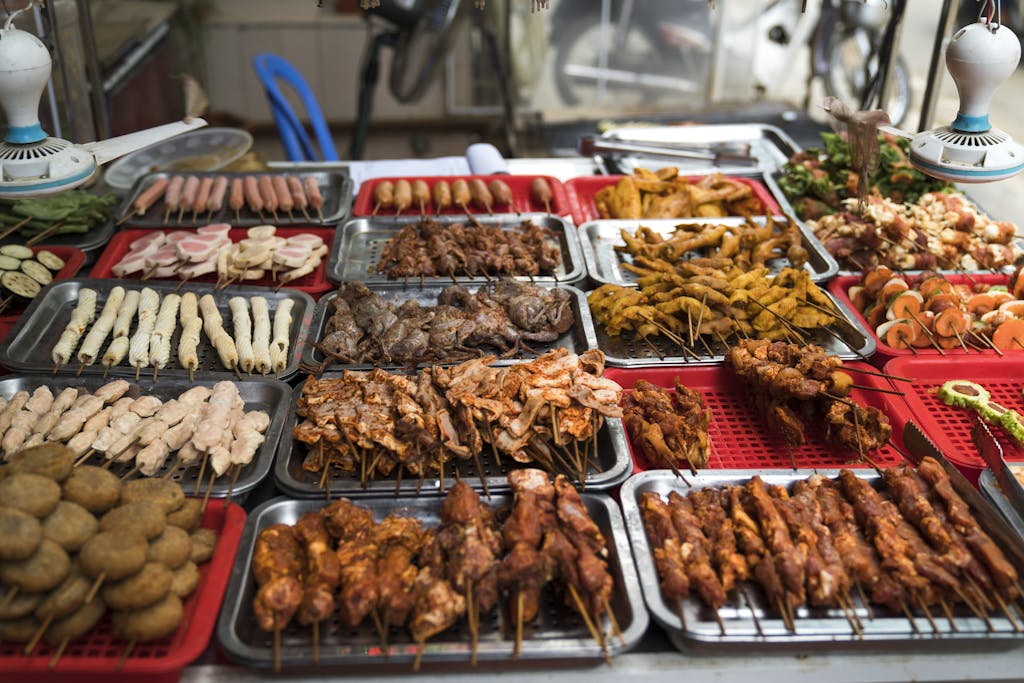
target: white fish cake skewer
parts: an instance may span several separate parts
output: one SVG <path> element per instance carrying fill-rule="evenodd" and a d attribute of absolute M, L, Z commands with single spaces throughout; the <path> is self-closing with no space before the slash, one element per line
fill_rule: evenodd
<path fill-rule="evenodd" d="M 248 300 L 244 297 L 237 296 L 230 299 L 229 304 L 232 316 L 234 335 L 234 340 L 238 355 L 238 362 L 240 369 L 250 374 L 255 366 L 252 338 L 252 324 L 248 308 Z"/>
<path fill-rule="evenodd" d="M 273 322 L 273 336 L 270 349 L 270 357 L 273 370 L 279 374 L 287 368 L 291 321 L 291 313 L 295 302 L 290 299 L 283 299 L 278 303 Z"/>
<path fill-rule="evenodd" d="M 125 288 L 116 285 L 110 291 L 99 318 L 87 334 L 77 355 L 78 361 L 84 365 L 91 365 L 99 355 L 101 346 L 108 336 L 113 328 L 120 308 L 126 296 Z"/>
<path fill-rule="evenodd" d="M 96 310 L 97 292 L 89 288 L 84 288 L 79 291 L 77 304 L 71 315 L 70 321 L 66 326 L 52 352 L 51 356 L 55 365 L 64 365 L 69 361 L 85 331 L 95 318 Z"/>

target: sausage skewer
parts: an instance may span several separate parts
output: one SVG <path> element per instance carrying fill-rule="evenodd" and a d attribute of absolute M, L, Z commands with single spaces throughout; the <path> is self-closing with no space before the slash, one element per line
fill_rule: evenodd
<path fill-rule="evenodd" d="M 289 174 L 286 178 L 287 185 L 291 193 L 294 206 L 302 212 L 306 220 L 311 220 L 307 208 L 309 203 L 305 191 L 301 182 L 298 177 Z"/>
<path fill-rule="evenodd" d="M 551 214 L 552 191 L 550 186 L 544 178 L 538 177 L 531 182 L 530 190 L 530 194 L 533 199 L 539 203 L 543 204 L 547 213 Z"/>
<path fill-rule="evenodd" d="M 236 224 L 240 219 L 239 212 L 245 204 L 244 180 L 240 176 L 232 179 L 230 184 L 229 207 L 234 213 Z"/>
<path fill-rule="evenodd" d="M 207 201 L 205 207 L 207 211 L 207 221 L 211 218 L 213 213 L 218 212 L 223 208 L 223 201 L 228 188 L 228 180 L 226 176 L 218 176 L 214 181 Z"/>
<path fill-rule="evenodd" d="M 165 177 L 160 177 L 153 182 L 147 189 L 140 193 L 133 203 L 132 210 L 123 217 L 116 225 L 121 225 L 133 216 L 144 216 L 150 207 L 161 197 L 165 194 L 169 184 L 169 180 Z"/>
<path fill-rule="evenodd" d="M 413 198 L 411 185 L 408 180 L 400 179 L 394 184 L 394 207 L 396 216 L 411 206 Z"/>
<path fill-rule="evenodd" d="M 452 204 L 452 191 L 451 187 L 447 181 L 441 180 L 436 182 L 433 188 L 433 200 L 435 207 L 435 213 L 439 214 L 444 210 L 449 208 Z"/>
<path fill-rule="evenodd" d="M 197 176 L 191 175 L 186 178 L 184 183 L 178 207 L 177 223 L 180 224 L 184 213 L 185 212 L 193 209 L 200 183 L 200 179 Z"/>
<path fill-rule="evenodd" d="M 514 201 L 514 195 L 508 184 L 499 179 L 492 179 L 488 185 L 488 188 L 493 198 L 496 205 L 501 205 L 512 208 Z"/>
<path fill-rule="evenodd" d="M 275 222 L 279 220 L 277 215 L 278 201 L 271 177 L 266 175 L 261 175 L 257 181 L 259 193 L 263 200 L 263 204 L 267 211 L 273 215 Z"/>
<path fill-rule="evenodd" d="M 431 201 L 431 194 L 430 189 L 427 183 L 421 179 L 415 179 L 412 184 L 412 198 L 414 205 L 418 206 L 421 216 L 426 215 L 426 205 Z"/>
<path fill-rule="evenodd" d="M 490 191 L 484 181 L 478 178 L 475 178 L 469 181 L 469 188 L 472 200 L 476 205 L 486 210 L 488 214 L 493 214 L 492 207 L 494 200 Z"/>
<path fill-rule="evenodd" d="M 192 217 L 192 221 L 195 222 L 197 214 L 205 210 L 213 187 L 214 177 L 210 176 L 205 176 L 200 181 L 194 201 L 191 207 Z"/>
<path fill-rule="evenodd" d="M 292 211 L 294 204 L 293 199 L 284 176 L 276 175 L 272 179 L 272 184 L 277 198 L 278 206 L 282 211 L 288 214 L 290 220 L 295 220 Z"/>
<path fill-rule="evenodd" d="M 454 181 L 451 186 L 452 198 L 455 205 L 463 209 L 468 216 L 472 215 L 468 207 L 472 197 L 469 186 L 466 180 L 460 178 Z"/>
<path fill-rule="evenodd" d="M 382 181 L 375 186 L 373 191 L 374 205 L 371 215 L 376 215 L 380 209 L 391 209 L 394 205 L 394 184 L 390 181 Z"/>
<path fill-rule="evenodd" d="M 324 201 L 315 177 L 310 174 L 304 178 L 303 183 L 310 206 L 317 211 L 318 218 L 322 223 L 324 219 L 323 212 L 322 212 Z"/>
<path fill-rule="evenodd" d="M 164 196 L 165 210 L 163 221 L 166 224 L 172 211 L 177 211 L 181 197 L 185 180 L 184 176 L 178 175 L 171 178 Z"/>
<path fill-rule="evenodd" d="M 263 219 L 264 202 L 259 187 L 257 178 L 254 176 L 246 176 L 243 183 L 245 199 L 251 212 L 258 214 L 261 220 Z"/>

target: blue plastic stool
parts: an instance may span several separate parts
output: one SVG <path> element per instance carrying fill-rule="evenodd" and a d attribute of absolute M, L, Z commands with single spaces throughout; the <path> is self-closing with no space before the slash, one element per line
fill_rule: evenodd
<path fill-rule="evenodd" d="M 255 70 L 265 89 L 286 155 L 290 161 L 335 161 L 339 159 L 331 136 L 315 96 L 298 70 L 283 58 L 271 53 L 262 53 L 254 56 L 253 63 Z M 278 78 L 289 86 L 300 96 L 319 146 L 319 155 L 308 133 L 279 88 Z"/>

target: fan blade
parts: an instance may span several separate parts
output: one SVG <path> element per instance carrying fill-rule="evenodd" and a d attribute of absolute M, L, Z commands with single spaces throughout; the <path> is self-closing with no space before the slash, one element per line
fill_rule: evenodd
<path fill-rule="evenodd" d="M 199 128 L 207 126 L 207 122 L 201 118 L 194 118 L 189 122 L 179 121 L 100 141 L 87 143 L 80 145 L 95 156 L 97 165 L 101 165 L 134 151 Z"/>

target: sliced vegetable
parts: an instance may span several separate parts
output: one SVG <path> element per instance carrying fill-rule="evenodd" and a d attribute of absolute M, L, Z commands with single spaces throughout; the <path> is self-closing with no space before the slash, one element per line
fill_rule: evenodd
<path fill-rule="evenodd" d="M 53 280 L 53 276 L 49 270 L 39 262 L 32 260 L 27 260 L 20 263 L 20 270 L 43 286 L 47 285 Z"/>
<path fill-rule="evenodd" d="M 1024 320 L 1010 318 L 999 324 L 992 335 L 993 344 L 999 349 L 1004 351 L 1009 350 L 1024 350 Z"/>
<path fill-rule="evenodd" d="M 28 300 L 33 299 L 41 290 L 42 286 L 32 278 L 20 272 L 14 271 L 8 271 L 0 275 L 0 285 L 14 296 Z"/>
<path fill-rule="evenodd" d="M 901 292 L 910 289 L 908 284 L 903 278 L 897 277 L 889 280 L 881 289 L 880 296 L 883 301 L 888 301 L 895 295 Z"/>
<path fill-rule="evenodd" d="M 887 320 L 911 319 L 920 312 L 923 304 L 924 298 L 919 292 L 913 290 L 909 290 L 895 296 L 889 304 L 886 316 Z"/>
<path fill-rule="evenodd" d="M 958 309 L 954 308 L 949 308 L 942 311 L 936 315 L 934 323 L 934 329 L 937 334 L 944 337 L 951 337 L 955 338 L 964 333 L 970 328 L 971 323 L 971 319 L 969 315 Z"/>
<path fill-rule="evenodd" d="M 52 252 L 45 250 L 41 250 L 35 254 L 35 259 L 42 263 L 45 267 L 54 272 L 58 272 L 66 266 L 65 261 Z"/>
<path fill-rule="evenodd" d="M 990 392 L 981 385 L 970 381 L 957 379 L 945 382 L 938 390 L 938 398 L 948 405 L 960 407 L 971 408 L 987 404 L 990 398 Z"/>
<path fill-rule="evenodd" d="M 0 270 L 6 271 L 19 269 L 21 264 L 21 260 L 8 256 L 0 255 Z"/>
<path fill-rule="evenodd" d="M 914 327 L 906 320 L 896 320 L 884 323 L 877 328 L 876 333 L 883 342 L 894 349 L 901 350 L 906 349 L 910 346 L 914 339 Z"/>
<path fill-rule="evenodd" d="M 1017 442 L 1024 443 L 1024 418 L 1016 411 L 1008 409 L 996 402 L 988 402 L 975 408 L 979 414 L 986 421 L 1001 427 Z"/>
<path fill-rule="evenodd" d="M 0 247 L 0 255 L 9 256 L 20 260 L 31 259 L 34 255 L 31 249 L 22 245 L 11 244 Z"/>

